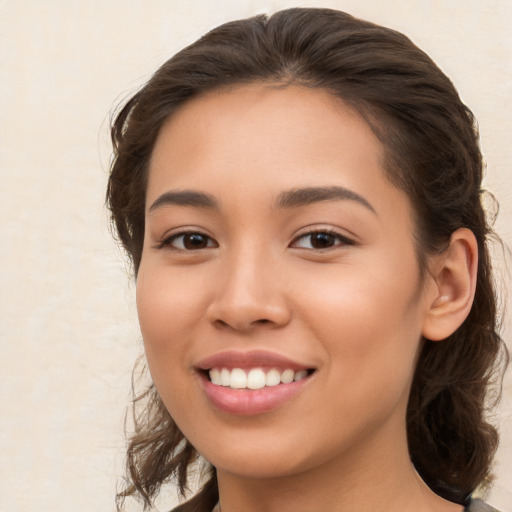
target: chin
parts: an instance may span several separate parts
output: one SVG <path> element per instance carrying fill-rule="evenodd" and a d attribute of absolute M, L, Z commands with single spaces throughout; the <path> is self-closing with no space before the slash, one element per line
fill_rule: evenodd
<path fill-rule="evenodd" d="M 243 454 L 231 454 L 227 457 L 219 457 L 217 464 L 213 464 L 219 472 L 228 473 L 242 478 L 251 479 L 272 479 L 283 478 L 298 474 L 306 470 L 304 461 L 291 461 L 279 459 L 274 453 L 268 452 L 265 454 L 260 453 L 251 455 Z"/>

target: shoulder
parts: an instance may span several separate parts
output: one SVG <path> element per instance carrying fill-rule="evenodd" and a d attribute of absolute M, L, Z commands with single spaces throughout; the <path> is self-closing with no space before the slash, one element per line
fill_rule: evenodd
<path fill-rule="evenodd" d="M 499 511 L 486 503 L 479 499 L 471 499 L 469 503 L 464 510 L 466 512 L 499 512 Z"/>
<path fill-rule="evenodd" d="M 190 503 L 190 501 L 183 503 L 174 508 L 170 511 L 168 512 L 183 512 L 191 510 L 198 511 L 196 510 L 200 510 L 196 508 L 191 508 Z M 218 503 L 214 508 L 212 511 L 209 507 L 207 511 L 205 508 L 204 512 L 216 512 L 220 512 L 220 509 Z M 201 508 L 202 511 L 203 509 L 204 508 Z"/>

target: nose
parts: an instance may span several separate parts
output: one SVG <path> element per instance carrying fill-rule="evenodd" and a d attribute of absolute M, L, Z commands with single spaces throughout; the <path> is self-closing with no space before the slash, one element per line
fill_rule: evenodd
<path fill-rule="evenodd" d="M 291 313 L 288 303 L 283 278 L 276 262 L 260 253 L 252 251 L 245 251 L 226 260 L 219 272 L 218 286 L 207 310 L 207 319 L 218 328 L 230 329 L 242 332 L 248 332 L 260 328 L 276 328 L 284 326 L 290 321 Z"/>

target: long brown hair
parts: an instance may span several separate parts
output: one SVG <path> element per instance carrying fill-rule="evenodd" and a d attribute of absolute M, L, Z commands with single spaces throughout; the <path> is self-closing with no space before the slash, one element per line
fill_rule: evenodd
<path fill-rule="evenodd" d="M 393 183 L 407 193 L 415 209 L 417 254 L 424 270 L 427 255 L 442 251 L 453 232 L 462 226 L 473 231 L 478 243 L 479 257 L 476 295 L 470 314 L 461 327 L 441 344 L 424 340 L 408 404 L 407 421 L 409 450 L 416 469 L 436 493 L 459 503 L 490 475 L 490 466 L 497 444 L 497 431 L 484 419 L 491 382 L 499 382 L 499 363 L 508 357 L 498 332 L 496 300 L 487 245 L 492 233 L 482 206 L 482 159 L 475 120 L 451 83 L 427 55 L 402 34 L 334 10 L 297 8 L 228 23 L 216 28 L 166 62 L 118 114 L 112 125 L 114 156 L 107 192 L 107 202 L 118 238 L 131 259 L 136 276 L 143 248 L 145 199 L 148 164 L 160 128 L 182 104 L 203 93 L 234 84 L 261 82 L 298 85 L 324 89 L 356 109 L 367 121 L 386 148 L 386 172 Z M 188 471 L 198 455 L 168 414 L 152 384 L 134 398 L 134 431 L 129 442 L 127 462 L 128 484 L 118 495 L 120 504 L 125 496 L 138 495 L 148 508 L 164 482 L 175 479 L 183 493 L 186 488 Z M 211 467 L 202 491 L 175 510 L 186 512 L 211 510 L 218 499 L 215 470 Z"/>

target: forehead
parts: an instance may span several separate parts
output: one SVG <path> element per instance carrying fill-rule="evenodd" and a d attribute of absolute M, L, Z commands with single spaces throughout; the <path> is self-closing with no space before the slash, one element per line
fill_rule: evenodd
<path fill-rule="evenodd" d="M 383 148 L 368 125 L 358 113 L 325 90 L 294 86 L 279 86 L 264 84 L 255 84 L 211 92 L 191 100 L 174 113 L 161 130 L 153 151 L 150 167 L 151 176 L 163 170 L 177 178 L 196 168 L 207 170 L 211 173 L 234 168 L 249 175 L 254 169 L 261 178 L 267 169 L 276 179 L 286 168 L 294 166 L 297 178 L 307 170 L 340 160 L 338 165 L 382 170 Z"/>
<path fill-rule="evenodd" d="M 251 84 L 212 92 L 194 99 L 183 105 L 162 127 L 151 158 L 146 204 L 151 204 L 159 195 L 170 190 L 201 190 L 218 198 L 221 204 L 225 198 L 243 197 L 245 201 L 262 198 L 270 204 L 284 190 L 303 187 L 339 186 L 351 190 L 365 198 L 376 208 L 406 208 L 409 214 L 408 198 L 390 182 L 384 169 L 385 152 L 382 144 L 359 113 L 327 91 L 299 86 L 280 86 L 265 84 Z"/>

